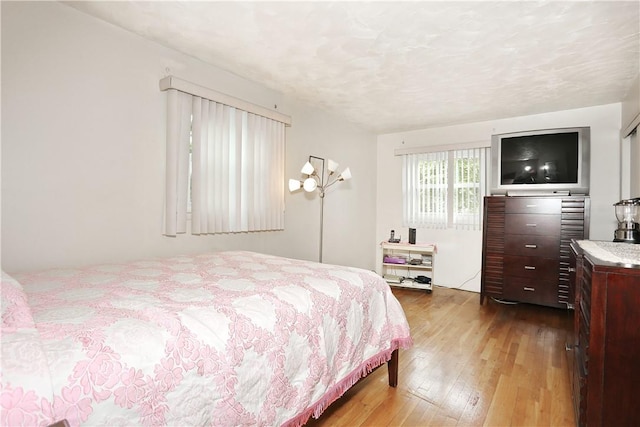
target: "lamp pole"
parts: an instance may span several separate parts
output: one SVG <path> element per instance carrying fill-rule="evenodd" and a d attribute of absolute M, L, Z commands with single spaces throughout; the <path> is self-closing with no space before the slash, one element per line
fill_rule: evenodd
<path fill-rule="evenodd" d="M 322 263 L 323 261 L 323 221 L 324 203 L 325 189 L 324 185 L 325 169 L 325 159 L 314 156 L 309 156 L 309 162 L 312 159 L 316 159 L 322 163 L 321 170 L 320 174 L 317 175 L 320 181 L 318 186 L 321 206 L 320 207 L 320 223 L 319 246 L 319 262 Z"/>
<path fill-rule="evenodd" d="M 325 184 L 325 159 L 314 156 L 309 156 L 309 160 L 302 168 L 301 173 L 308 177 L 302 181 L 297 179 L 290 179 L 288 185 L 290 193 L 296 191 L 302 188 L 309 193 L 318 190 L 321 199 L 320 212 L 319 258 L 319 262 L 323 263 L 323 255 L 324 199 L 327 189 L 338 182 L 351 179 L 352 175 L 348 167 L 336 176 L 335 174 L 338 167 L 337 163 L 329 159 L 327 170 L 329 175 L 326 175 L 327 181 Z M 321 163 L 320 170 L 311 163 L 313 158 Z"/>
<path fill-rule="evenodd" d="M 324 206 L 323 208 L 324 200 L 324 193 L 323 189 L 320 193 L 321 206 L 320 211 L 320 225 L 319 258 L 319 262 L 322 263 L 323 261 L 323 214 Z"/>

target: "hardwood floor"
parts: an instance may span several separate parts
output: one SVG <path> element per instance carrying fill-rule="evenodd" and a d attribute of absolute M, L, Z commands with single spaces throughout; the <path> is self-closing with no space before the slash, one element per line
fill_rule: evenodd
<path fill-rule="evenodd" d="M 575 426 L 565 348 L 567 333 L 571 330 L 573 312 L 525 304 L 507 305 L 490 300 L 480 307 L 478 293 L 436 287 L 431 295 L 422 291 L 394 288 L 394 293 L 404 308 L 411 327 L 415 347 L 400 352 L 399 383 L 397 388 L 388 387 L 386 366 L 381 367 L 353 387 L 325 411 L 318 420 L 309 420 L 307 427 L 328 426 Z"/>

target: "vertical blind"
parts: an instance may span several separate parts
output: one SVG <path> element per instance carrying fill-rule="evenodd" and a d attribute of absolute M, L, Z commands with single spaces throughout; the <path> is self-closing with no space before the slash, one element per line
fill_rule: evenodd
<path fill-rule="evenodd" d="M 447 228 L 447 195 L 448 151 L 407 155 L 403 156 L 403 166 L 405 171 L 403 175 L 404 217 L 405 226 L 420 228 L 424 227 L 435 228 Z"/>
<path fill-rule="evenodd" d="M 450 228 L 480 230 L 481 226 L 483 197 L 486 196 L 489 147 L 410 154 L 403 155 L 403 225 L 418 228 Z"/>
<path fill-rule="evenodd" d="M 285 124 L 281 122 L 175 89 L 167 89 L 167 118 L 166 195 L 164 227 L 164 234 L 170 236 L 187 232 L 189 203 L 191 199 L 191 234 L 200 234 L 279 230 L 284 228 L 284 170 Z"/>
<path fill-rule="evenodd" d="M 454 228 L 459 229 L 480 230 L 482 221 L 482 203 L 487 192 L 488 181 L 487 174 L 489 157 L 489 148 L 472 148 L 474 149 L 455 150 L 452 152 L 454 160 L 453 201 L 453 211 L 452 222 Z"/>

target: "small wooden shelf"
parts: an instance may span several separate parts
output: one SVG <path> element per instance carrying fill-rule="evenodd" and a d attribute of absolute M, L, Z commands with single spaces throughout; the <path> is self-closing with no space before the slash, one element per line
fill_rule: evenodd
<path fill-rule="evenodd" d="M 432 244 L 420 244 L 396 243 L 382 242 L 380 245 L 382 249 L 382 256 L 381 273 L 390 285 L 399 287 L 425 290 L 430 293 L 433 285 L 434 261 L 436 250 L 436 246 Z M 392 263 L 384 261 L 387 256 L 399 257 L 407 261 L 404 263 Z M 431 283 L 421 283 L 416 281 L 415 277 L 424 275 L 430 279 Z M 417 264 L 410 263 L 411 260 L 420 260 L 421 262 Z"/>

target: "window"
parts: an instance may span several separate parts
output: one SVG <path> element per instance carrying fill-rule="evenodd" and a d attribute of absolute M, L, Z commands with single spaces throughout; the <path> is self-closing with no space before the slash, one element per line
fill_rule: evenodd
<path fill-rule="evenodd" d="M 167 171 L 164 234 L 170 236 L 186 232 L 188 213 L 191 212 L 191 234 L 230 233 L 284 229 L 284 165 L 285 123 L 218 102 L 172 89 L 167 90 Z"/>
<path fill-rule="evenodd" d="M 466 149 L 403 155 L 403 225 L 416 228 L 451 228 L 479 230 L 481 226 L 482 208 L 482 200 L 486 193 L 488 148 Z"/>

